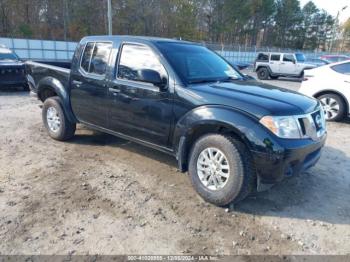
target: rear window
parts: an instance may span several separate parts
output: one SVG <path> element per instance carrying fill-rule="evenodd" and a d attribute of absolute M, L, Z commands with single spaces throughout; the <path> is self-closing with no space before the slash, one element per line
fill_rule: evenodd
<path fill-rule="evenodd" d="M 346 63 L 333 66 L 331 68 L 335 71 L 342 74 L 350 75 L 350 62 L 348 63 Z"/>
<path fill-rule="evenodd" d="M 278 54 L 272 54 L 271 57 L 271 61 L 280 61 L 280 55 Z"/>
<path fill-rule="evenodd" d="M 91 57 L 93 51 L 94 45 L 96 43 L 90 42 L 92 43 L 87 43 L 81 60 L 81 67 L 85 72 L 89 72 L 89 69 Z"/>
<path fill-rule="evenodd" d="M 96 43 L 92 56 L 91 60 L 89 73 L 97 74 L 99 75 L 103 75 L 105 74 L 111 49 L 113 44 L 109 43 Z"/>
<path fill-rule="evenodd" d="M 110 43 L 100 42 L 94 43 L 96 42 L 89 42 L 88 44 L 87 42 L 81 61 L 81 68 L 87 73 L 89 73 L 97 75 L 104 75 L 106 71 L 107 66 L 110 53 L 112 48 L 112 44 Z"/>
<path fill-rule="evenodd" d="M 257 60 L 260 61 L 269 61 L 269 55 L 267 54 L 261 53 L 259 54 L 258 55 Z"/>

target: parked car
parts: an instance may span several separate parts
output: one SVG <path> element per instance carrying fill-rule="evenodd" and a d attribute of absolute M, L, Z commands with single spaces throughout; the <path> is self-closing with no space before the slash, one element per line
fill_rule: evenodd
<path fill-rule="evenodd" d="M 32 89 L 43 103 L 42 115 L 44 124 L 49 135 L 54 139 L 62 141 L 73 138 L 77 123 L 148 146 L 169 154 L 177 158 L 179 169 L 183 172 L 188 171 L 193 187 L 205 200 L 220 206 L 240 201 L 256 189 L 260 190 L 277 182 L 286 177 L 300 173 L 316 164 L 326 139 L 326 129 L 323 112 L 320 104 L 317 100 L 294 92 L 246 79 L 224 59 L 200 44 L 169 39 L 145 37 L 117 36 L 84 37 L 78 45 L 73 58 L 70 70 L 54 66 L 27 61 L 28 77 Z"/>
<path fill-rule="evenodd" d="M 331 63 L 326 60 L 321 59 L 317 58 L 306 58 L 306 62 L 307 64 L 311 64 L 315 66 L 316 67 L 317 67 L 329 64 L 329 63 Z"/>
<path fill-rule="evenodd" d="M 304 94 L 319 99 L 325 111 L 325 119 L 331 121 L 339 121 L 350 114 L 350 61 L 347 61 L 331 64 L 311 70 L 305 71 L 305 76 L 299 91 Z"/>
<path fill-rule="evenodd" d="M 0 88 L 2 87 L 21 86 L 27 89 L 27 83 L 25 73 L 25 66 L 24 64 L 15 53 L 3 45 L 1 45 L 0 48 Z"/>
<path fill-rule="evenodd" d="M 281 76 L 286 77 L 297 77 L 299 78 L 303 76 L 305 70 L 315 68 L 315 65 L 306 62 L 305 56 L 300 53 L 281 53 L 273 52 L 271 53 L 259 53 L 256 60 L 254 64 L 254 69 L 257 75 L 260 80 L 266 80 L 270 78 L 272 79 L 276 79 Z"/>
<path fill-rule="evenodd" d="M 344 61 L 350 60 L 350 57 L 345 55 L 324 55 L 319 58 L 323 60 L 324 60 L 330 63 L 334 63 Z"/>

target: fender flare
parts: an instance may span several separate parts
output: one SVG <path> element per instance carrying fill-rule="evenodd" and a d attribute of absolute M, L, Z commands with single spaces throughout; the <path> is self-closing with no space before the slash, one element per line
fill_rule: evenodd
<path fill-rule="evenodd" d="M 58 79 L 48 76 L 49 77 L 45 77 L 38 82 L 37 87 L 37 94 L 39 99 L 44 102 L 42 98 L 41 100 L 41 95 L 44 90 L 47 89 L 51 90 L 57 94 L 60 98 L 62 103 L 62 107 L 66 115 L 70 121 L 74 123 L 78 122 L 73 113 L 70 103 L 70 98 L 68 93 L 66 89 L 63 85 Z"/>
<path fill-rule="evenodd" d="M 234 108 L 223 106 L 210 105 L 212 106 L 201 106 L 192 110 L 183 116 L 177 123 L 174 130 L 173 141 L 174 149 L 180 171 L 185 172 L 187 169 L 188 156 L 191 149 L 190 147 L 194 141 L 191 141 L 191 136 L 198 128 L 212 126 L 214 131 L 216 127 L 224 128 L 241 139 L 248 148 L 249 151 L 256 150 L 254 149 L 258 146 L 266 147 L 262 142 L 268 135 L 266 131 L 260 126 L 257 119 L 251 115 Z"/>

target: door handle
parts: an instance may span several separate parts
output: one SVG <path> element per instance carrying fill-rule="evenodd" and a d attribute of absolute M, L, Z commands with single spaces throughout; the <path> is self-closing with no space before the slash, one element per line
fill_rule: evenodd
<path fill-rule="evenodd" d="M 110 91 L 108 92 L 116 93 L 120 93 L 120 89 L 112 88 L 107 89 Z"/>
<path fill-rule="evenodd" d="M 350 81 L 345 80 L 344 82 L 349 83 L 350 83 Z"/>
<path fill-rule="evenodd" d="M 72 83 L 79 87 L 82 83 L 81 81 L 73 80 Z"/>

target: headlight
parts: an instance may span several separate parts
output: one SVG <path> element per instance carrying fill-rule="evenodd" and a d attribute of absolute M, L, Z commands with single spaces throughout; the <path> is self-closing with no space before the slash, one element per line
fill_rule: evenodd
<path fill-rule="evenodd" d="M 264 116 L 260 121 L 261 125 L 262 124 L 276 135 L 282 138 L 297 139 L 302 137 L 301 134 L 299 126 L 296 118 L 292 116 L 280 116 L 276 117 L 270 116 Z"/>

